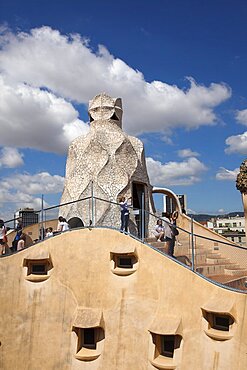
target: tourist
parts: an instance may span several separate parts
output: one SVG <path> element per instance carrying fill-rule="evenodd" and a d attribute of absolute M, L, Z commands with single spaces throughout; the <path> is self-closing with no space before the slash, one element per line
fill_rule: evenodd
<path fill-rule="evenodd" d="M 19 251 L 25 248 L 26 236 L 26 235 L 22 233 L 19 240 L 17 244 L 17 251 Z"/>
<path fill-rule="evenodd" d="M 61 216 L 57 219 L 59 220 L 57 232 L 62 232 L 66 231 L 70 229 L 69 225 L 64 217 Z"/>
<path fill-rule="evenodd" d="M 120 226 L 121 231 L 129 232 L 128 231 L 129 219 L 129 207 L 128 200 L 132 199 L 131 198 L 131 197 L 127 199 L 123 196 L 124 197 L 120 197 L 119 202 L 119 203 L 121 210 L 121 228 Z"/>
<path fill-rule="evenodd" d="M 39 240 L 42 241 L 44 239 L 45 235 L 45 228 L 42 226 L 39 230 Z"/>
<path fill-rule="evenodd" d="M 16 234 L 14 239 L 12 243 L 12 247 L 11 248 L 12 252 L 16 252 L 17 250 L 17 246 L 19 239 L 20 241 L 20 237 L 22 234 L 22 230 L 23 228 L 21 220 L 19 219 L 17 222 L 16 229 L 15 227 Z"/>
<path fill-rule="evenodd" d="M 45 237 L 48 238 L 53 236 L 53 229 L 54 228 L 50 227 L 46 229 L 46 233 Z"/>
<path fill-rule="evenodd" d="M 164 222 L 165 240 L 166 243 L 168 248 L 168 254 L 171 255 L 170 252 L 170 245 L 172 241 L 172 231 L 170 225 L 171 220 L 170 219 L 170 214 L 167 212 L 166 212 L 162 214 L 162 218 Z"/>
<path fill-rule="evenodd" d="M 171 239 L 169 243 L 168 250 L 168 254 L 173 257 L 174 257 L 174 249 L 175 245 L 176 237 L 179 233 L 176 227 L 176 221 L 178 217 L 178 211 L 174 211 L 171 217 L 171 226 L 170 224 L 171 232 Z"/>
<path fill-rule="evenodd" d="M 155 227 L 154 233 L 155 237 L 158 242 L 164 241 L 165 229 L 162 223 L 162 220 L 160 219 L 156 221 L 158 222 L 157 223 Z"/>
<path fill-rule="evenodd" d="M 4 224 L 4 222 L 1 218 L 0 223 L 0 255 L 2 255 L 6 253 L 6 249 L 7 239 L 6 232 L 7 232 L 6 228 Z"/>

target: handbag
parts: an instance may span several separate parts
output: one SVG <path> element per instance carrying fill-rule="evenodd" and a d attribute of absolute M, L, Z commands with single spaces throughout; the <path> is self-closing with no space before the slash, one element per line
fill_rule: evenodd
<path fill-rule="evenodd" d="M 176 227 L 175 225 L 170 225 L 171 229 L 172 236 L 178 236 L 179 235 L 179 231 Z"/>

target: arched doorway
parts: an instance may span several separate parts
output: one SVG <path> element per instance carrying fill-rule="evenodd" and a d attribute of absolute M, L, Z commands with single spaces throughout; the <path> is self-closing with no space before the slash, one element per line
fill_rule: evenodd
<path fill-rule="evenodd" d="M 84 223 L 83 222 L 80 218 L 76 217 L 72 217 L 68 222 L 69 225 L 71 229 L 84 227 Z"/>

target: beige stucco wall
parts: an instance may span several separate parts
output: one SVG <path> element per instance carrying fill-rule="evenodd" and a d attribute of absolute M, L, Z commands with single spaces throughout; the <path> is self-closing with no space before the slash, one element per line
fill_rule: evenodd
<path fill-rule="evenodd" d="M 71 231 L 54 237 L 19 253 L 0 260 L 1 287 L 0 294 L 0 342 L 0 369 L 9 370 L 55 370 L 80 369 L 123 370 L 156 369 L 149 360 L 153 359 L 154 347 L 149 330 L 154 326 L 161 330 L 175 322 L 180 321 L 179 331 L 183 340 L 174 360 L 164 368 L 173 368 L 187 370 L 242 370 L 247 368 L 247 309 L 246 295 L 218 287 L 197 276 L 189 270 L 149 247 L 117 231 L 104 229 L 84 229 Z M 78 308 L 96 309 L 102 312 L 105 335 L 100 356 L 95 361 L 82 361 L 75 358 L 77 337 L 72 329 Z M 233 338 L 223 341 L 215 340 L 205 334 L 207 323 L 203 317 L 201 308 L 211 304 L 216 301 L 220 311 L 230 309 L 235 319 L 231 332 Z M 23 267 L 23 258 L 40 258 L 45 252 L 49 253 L 53 266 L 48 279 L 42 282 L 30 282 L 25 279 L 27 267 Z M 112 272 L 111 252 L 125 252 L 134 249 L 138 259 L 137 270 L 129 276 L 119 276 Z"/>

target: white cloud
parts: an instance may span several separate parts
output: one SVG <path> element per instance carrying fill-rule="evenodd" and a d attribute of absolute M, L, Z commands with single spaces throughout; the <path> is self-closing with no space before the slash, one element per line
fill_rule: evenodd
<path fill-rule="evenodd" d="M 195 152 L 194 153 L 191 149 L 187 148 L 188 149 L 182 149 L 178 151 L 178 156 L 182 158 L 195 157 L 199 156 L 199 153 Z"/>
<path fill-rule="evenodd" d="M 21 174 L 15 174 L 11 176 L 3 178 L 0 182 L 0 186 L 1 190 L 0 194 L 1 218 L 6 219 L 4 220 L 13 218 L 14 212 L 18 209 L 28 207 L 37 210 L 41 209 L 41 199 L 40 194 L 53 194 L 60 193 L 63 189 L 64 178 L 60 176 L 56 175 L 52 175 L 47 172 L 43 172 L 32 175 L 27 173 Z M 47 208 L 48 203 L 43 203 Z"/>
<path fill-rule="evenodd" d="M 220 214 L 224 214 L 225 212 L 225 210 L 221 208 L 221 209 L 218 210 L 219 215 Z"/>
<path fill-rule="evenodd" d="M 197 212 L 189 208 L 187 210 L 187 214 L 196 215 L 197 213 Z"/>
<path fill-rule="evenodd" d="M 245 110 L 237 111 L 236 114 L 236 118 L 238 122 L 246 126 L 247 126 L 247 109 L 243 109 Z"/>
<path fill-rule="evenodd" d="M 244 133 L 228 137 L 225 142 L 228 146 L 225 150 L 225 152 L 229 154 L 234 153 L 238 153 L 243 155 L 247 155 L 247 131 L 244 132 Z M 236 120 L 240 123 L 246 126 L 247 126 L 247 109 L 243 109 L 245 110 L 240 110 L 236 112 Z"/>
<path fill-rule="evenodd" d="M 35 148 L 46 151 L 55 152 L 64 152 L 71 140 L 77 136 L 86 132 L 88 128 L 86 124 L 78 119 L 78 113 L 71 104 L 67 102 L 62 98 L 58 98 L 52 93 L 20 83 L 16 85 L 11 85 L 6 82 L 6 79 L 0 76 L 0 122 L 1 128 L 0 145 Z"/>
<path fill-rule="evenodd" d="M 5 203 L 9 203 L 13 207 L 12 210 L 12 215 L 15 210 L 19 208 L 26 207 L 31 207 L 35 204 L 37 205 L 36 209 L 40 209 L 41 207 L 41 198 L 35 197 L 29 194 L 19 191 L 12 192 L 5 189 L 4 190 L 0 196 L 0 203 L 4 204 Z"/>
<path fill-rule="evenodd" d="M 147 158 L 147 166 L 148 172 L 152 185 L 159 186 L 184 185 L 192 185 L 200 181 L 200 177 L 203 172 L 207 170 L 207 167 L 201 162 L 197 159 L 192 157 L 187 159 L 182 162 L 169 162 L 163 165 L 160 161 L 156 161 L 151 158 Z"/>
<path fill-rule="evenodd" d="M 239 168 L 233 169 L 235 170 L 229 170 L 223 167 L 221 167 L 216 175 L 216 179 L 219 180 L 236 181 L 237 174 L 239 173 Z"/>
<path fill-rule="evenodd" d="M 32 208 L 35 210 L 40 210 L 41 208 L 41 198 L 36 196 L 36 197 L 19 191 L 12 193 L 5 190 L 3 191 L 5 192 L 1 192 L 0 196 L 1 218 L 6 221 L 9 220 L 13 219 L 14 215 L 15 212 L 20 209 L 25 208 Z M 46 202 L 44 202 L 44 207 L 48 207 L 50 205 Z M 11 225 L 7 223 L 7 226 L 12 226 L 12 222 Z"/>
<path fill-rule="evenodd" d="M 1 166 L 9 168 L 14 168 L 20 166 L 24 164 L 23 159 L 23 154 L 19 152 L 16 148 L 6 147 L 4 149 L 3 147 L 0 153 L 0 168 Z"/>
<path fill-rule="evenodd" d="M 124 129 L 131 134 L 139 134 L 143 132 L 158 131 L 169 132 L 177 127 L 197 128 L 203 125 L 211 125 L 216 123 L 217 119 L 213 109 L 231 96 L 230 88 L 222 83 L 218 84 L 214 83 L 207 87 L 198 84 L 190 77 L 190 87 L 186 89 L 180 89 L 174 85 L 169 85 L 161 81 L 146 82 L 142 73 L 131 68 L 123 61 L 111 55 L 105 47 L 99 46 L 98 51 L 94 52 L 89 46 L 87 41 L 78 35 L 63 36 L 59 31 L 46 27 L 41 27 L 26 33 L 20 32 L 16 34 L 5 30 L 0 39 L 0 68 L 2 75 L 0 91 L 2 91 L 1 98 L 0 125 L 4 127 L 4 135 L 5 145 L 16 145 L 50 151 L 63 152 L 70 139 L 85 132 L 85 124 L 78 119 L 78 112 L 71 106 L 71 101 L 86 104 L 95 95 L 104 91 L 114 97 L 122 97 L 124 109 Z M 11 129 L 15 129 L 18 135 L 10 135 Z"/>
<path fill-rule="evenodd" d="M 245 155 L 247 155 L 247 131 L 242 134 L 237 135 L 228 137 L 225 142 L 228 146 L 225 150 L 225 152 L 229 154 L 233 153 L 237 153 Z"/>
<path fill-rule="evenodd" d="M 64 178 L 58 175 L 52 175 L 47 172 L 42 172 L 37 174 L 33 175 L 27 173 L 21 174 L 15 174 L 11 176 L 6 178 L 0 182 L 0 187 L 7 190 L 14 189 L 14 191 L 22 192 L 28 194 L 28 195 L 33 194 L 47 194 L 51 193 L 53 194 L 61 192 L 63 189 Z"/>
<path fill-rule="evenodd" d="M 167 144 L 168 145 L 173 145 L 173 142 L 171 138 L 167 135 L 163 135 L 162 137 L 161 135 L 161 140 Z"/>

